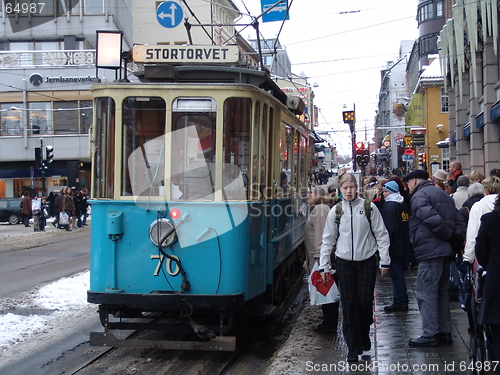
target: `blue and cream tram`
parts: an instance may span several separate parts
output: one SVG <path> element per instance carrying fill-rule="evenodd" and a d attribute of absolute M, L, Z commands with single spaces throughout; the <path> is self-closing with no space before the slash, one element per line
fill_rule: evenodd
<path fill-rule="evenodd" d="M 202 338 L 186 344 L 186 348 L 234 350 L 234 341 L 224 336 L 238 316 L 264 316 L 280 309 L 300 283 L 304 258 L 303 229 L 306 218 L 306 192 L 309 163 L 309 131 L 297 117 L 297 109 L 286 107 L 287 97 L 264 72 L 240 67 L 145 64 L 140 83 L 115 82 L 111 84 L 96 84 L 92 89 L 94 100 L 94 119 L 91 143 L 93 167 L 92 180 L 91 277 L 88 302 L 99 304 L 99 312 L 105 333 L 93 333 L 92 343 L 119 346 L 110 331 L 114 329 L 142 328 L 177 329 L 184 325 L 192 328 Z M 149 323 L 151 313 L 162 313 L 166 320 Z M 162 347 L 183 348 L 178 343 Z"/>

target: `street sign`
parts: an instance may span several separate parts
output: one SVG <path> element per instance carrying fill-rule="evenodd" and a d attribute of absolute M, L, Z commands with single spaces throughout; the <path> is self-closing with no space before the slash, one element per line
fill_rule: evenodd
<path fill-rule="evenodd" d="M 413 155 L 411 155 L 403 154 L 402 157 L 402 161 L 412 161 L 413 159 Z"/>
<path fill-rule="evenodd" d="M 413 134 L 413 145 L 416 146 L 421 146 L 425 145 L 425 134 Z"/>
<path fill-rule="evenodd" d="M 161 26 L 168 28 L 174 28 L 178 26 L 182 21 L 184 17 L 182 7 L 177 2 L 171 1 L 165 1 L 158 6 L 156 13 L 157 19 Z"/>
<path fill-rule="evenodd" d="M 287 11 L 287 0 L 282 0 L 284 1 L 278 4 L 267 13 L 263 14 L 262 19 L 263 22 L 270 22 L 287 20 L 289 19 L 289 15 Z M 261 8 L 263 13 L 270 9 L 272 6 L 278 2 L 278 0 L 261 0 Z"/>
<path fill-rule="evenodd" d="M 189 46 L 169 45 L 135 45 L 133 48 L 133 58 L 134 62 L 151 63 L 194 63 L 198 64 L 223 63 L 237 62 L 239 59 L 239 50 L 237 46 L 233 45 L 220 46 L 204 45 Z"/>

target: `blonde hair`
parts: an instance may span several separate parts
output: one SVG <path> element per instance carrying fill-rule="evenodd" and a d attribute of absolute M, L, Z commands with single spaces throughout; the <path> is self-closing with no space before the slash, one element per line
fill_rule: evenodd
<path fill-rule="evenodd" d="M 357 181 L 354 175 L 349 173 L 346 173 L 340 177 L 339 183 L 339 187 L 341 187 L 344 183 L 349 181 L 354 183 L 357 189 L 358 187 Z"/>
<path fill-rule="evenodd" d="M 476 170 L 474 170 L 467 176 L 471 181 L 474 180 L 479 180 L 479 182 L 482 182 L 484 180 L 485 176 L 480 172 Z"/>
<path fill-rule="evenodd" d="M 500 178 L 495 176 L 491 176 L 490 178 L 484 179 L 482 183 L 485 189 L 487 189 L 489 194 L 496 194 L 500 193 Z"/>

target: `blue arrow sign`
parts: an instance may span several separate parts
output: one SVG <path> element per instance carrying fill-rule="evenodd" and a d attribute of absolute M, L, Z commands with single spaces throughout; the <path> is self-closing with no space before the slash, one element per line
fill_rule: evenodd
<path fill-rule="evenodd" d="M 173 1 L 165 1 L 159 5 L 156 12 L 156 16 L 158 21 L 163 27 L 170 28 L 174 28 L 178 26 L 182 22 L 183 18 L 183 11 L 181 5 Z"/>

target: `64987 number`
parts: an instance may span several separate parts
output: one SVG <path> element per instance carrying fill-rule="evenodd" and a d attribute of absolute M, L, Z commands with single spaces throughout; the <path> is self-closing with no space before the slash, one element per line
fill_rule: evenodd
<path fill-rule="evenodd" d="M 41 14 L 44 7 L 46 3 L 37 3 L 27 1 L 29 2 L 20 2 L 13 4 L 9 2 L 5 3 L 5 11 L 8 15 L 17 14 L 26 14 L 30 13 L 35 15 L 36 13 Z"/>
<path fill-rule="evenodd" d="M 460 371 L 465 371 L 469 370 L 474 372 L 479 371 L 483 371 L 487 372 L 492 371 L 496 371 L 497 368 L 499 364 L 499 361 L 470 361 L 472 362 L 461 361 L 460 364 Z"/>

